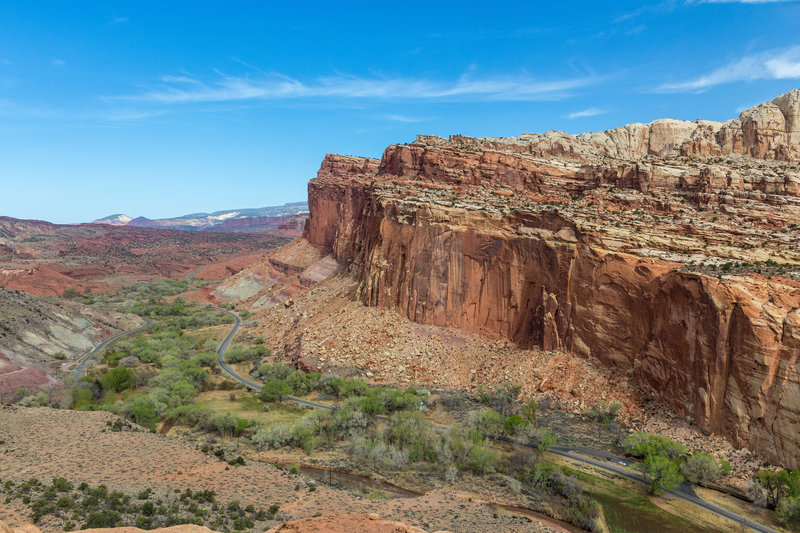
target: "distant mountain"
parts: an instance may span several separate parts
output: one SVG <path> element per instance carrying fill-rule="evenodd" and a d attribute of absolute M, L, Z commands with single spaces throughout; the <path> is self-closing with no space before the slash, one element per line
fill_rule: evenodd
<path fill-rule="evenodd" d="M 126 225 L 133 219 L 127 215 L 121 214 L 113 214 L 115 215 L 110 215 L 102 219 L 97 220 L 92 223 L 98 223 L 112 225 Z"/>
<path fill-rule="evenodd" d="M 173 229 L 195 231 L 219 231 L 254 232 L 279 229 L 283 226 L 301 226 L 308 213 L 308 202 L 296 202 L 277 206 L 218 211 L 211 213 L 195 213 L 173 218 L 157 219 L 149 219 L 145 217 L 133 218 L 123 214 L 115 214 L 93 221 L 98 224 L 121 225 L 140 227 Z"/>

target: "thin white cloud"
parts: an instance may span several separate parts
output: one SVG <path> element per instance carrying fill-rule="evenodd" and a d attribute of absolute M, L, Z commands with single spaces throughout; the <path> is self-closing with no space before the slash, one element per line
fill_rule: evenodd
<path fill-rule="evenodd" d="M 388 114 L 384 115 L 381 115 L 376 118 L 383 120 L 395 122 L 410 123 L 416 123 L 425 121 L 430 119 L 419 117 L 408 116 L 400 114 Z"/>
<path fill-rule="evenodd" d="M 699 77 L 683 81 L 663 84 L 656 88 L 656 92 L 703 92 L 715 86 L 734 82 L 764 79 L 771 80 L 800 78 L 800 46 L 794 46 L 786 49 L 769 51 L 742 57 Z"/>
<path fill-rule="evenodd" d="M 121 17 L 116 17 L 110 20 L 108 24 L 117 24 L 124 23 L 128 22 L 128 18 L 125 16 Z"/>
<path fill-rule="evenodd" d="M 728 3 L 751 4 L 757 4 L 780 3 L 786 3 L 795 2 L 799 0 L 689 0 L 686 2 L 690 4 L 709 3 Z"/>
<path fill-rule="evenodd" d="M 621 23 L 642 16 L 654 15 L 664 13 L 668 13 L 682 6 L 690 6 L 702 4 L 721 3 L 752 4 L 792 3 L 800 0 L 681 0 L 662 0 L 664 1 L 653 3 L 646 3 L 641 7 L 619 15 L 613 19 L 613 23 Z"/>
<path fill-rule="evenodd" d="M 596 116 L 606 113 L 608 111 L 593 107 L 579 111 L 570 113 L 566 117 L 570 119 L 584 118 Z"/>
<path fill-rule="evenodd" d="M 64 66 L 66 63 L 67 62 L 61 59 L 55 58 L 51 60 L 51 64 L 57 67 Z"/>
<path fill-rule="evenodd" d="M 474 78 L 471 72 L 450 83 L 425 79 L 401 78 L 366 78 L 348 75 L 321 77 L 311 82 L 305 82 L 277 73 L 257 77 L 243 76 L 231 76 L 216 71 L 217 78 L 209 82 L 187 76 L 162 76 L 160 86 L 140 94 L 107 98 L 111 100 L 121 100 L 160 105 L 278 100 L 323 98 L 336 99 L 417 100 L 473 100 L 518 101 L 557 100 L 569 97 L 570 91 L 598 83 L 600 78 L 593 75 L 556 80 L 538 80 L 526 75 L 499 77 Z"/>

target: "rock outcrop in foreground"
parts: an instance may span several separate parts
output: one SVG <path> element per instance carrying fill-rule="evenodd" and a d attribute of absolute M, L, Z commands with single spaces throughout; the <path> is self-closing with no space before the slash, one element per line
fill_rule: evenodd
<path fill-rule="evenodd" d="M 381 519 L 376 514 L 331 514 L 312 518 L 308 518 L 290 521 L 269 530 L 265 533 L 404 533 L 426 533 L 425 530 L 399 522 Z M 190 524 L 186 524 L 149 530 L 153 533 L 216 533 L 206 527 Z M 10 527 L 4 522 L 0 520 L 0 533 L 42 533 L 40 529 L 34 525 L 30 524 L 20 527 Z M 82 530 L 91 533 L 146 533 L 142 529 L 134 527 L 118 527 L 116 528 L 97 528 Z"/>
<path fill-rule="evenodd" d="M 180 525 L 162 528 L 157 528 L 149 531 L 153 533 L 214 533 L 209 528 L 192 524 Z M 28 524 L 21 527 L 10 527 L 4 522 L 0 520 L 0 533 L 42 533 L 38 527 L 32 524 Z M 134 527 L 118 527 L 116 528 L 93 528 L 82 530 L 91 533 L 145 533 L 146 530 Z"/>
<path fill-rule="evenodd" d="M 310 216 L 303 237 L 330 253 L 360 280 L 359 298 L 366 304 L 396 311 L 414 321 L 455 327 L 550 350 L 565 350 L 624 370 L 650 388 L 665 404 L 694 419 L 704 430 L 728 435 L 737 446 L 747 446 L 786 466 L 800 466 L 800 254 L 798 250 L 800 214 L 800 91 L 792 91 L 726 122 L 664 120 L 575 136 L 557 132 L 500 139 L 420 136 L 412 144 L 389 146 L 380 160 L 328 155 L 309 187 Z"/>
<path fill-rule="evenodd" d="M 335 514 L 289 521 L 266 532 L 267 533 L 398 533 L 426 533 L 425 530 L 399 522 L 381 519 L 378 515 L 372 514 L 368 515 L 358 514 Z M 448 533 L 443 531 L 438 533 Z"/>

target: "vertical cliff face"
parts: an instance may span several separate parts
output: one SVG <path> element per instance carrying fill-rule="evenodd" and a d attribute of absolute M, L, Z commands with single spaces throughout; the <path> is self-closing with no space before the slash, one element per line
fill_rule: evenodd
<path fill-rule="evenodd" d="M 800 315 L 800 284 L 791 278 L 800 258 L 788 232 L 765 234 L 764 220 L 788 229 L 800 224 L 800 208 L 790 195 L 752 194 L 752 184 L 774 178 L 789 184 L 797 174 L 744 158 L 729 170 L 701 155 L 693 161 L 649 157 L 647 161 L 591 161 L 588 150 L 563 138 L 560 147 L 543 158 L 529 155 L 541 148 L 541 139 L 531 140 L 532 151 L 520 150 L 520 141 L 486 141 L 461 138 L 451 141 L 423 138 L 413 145 L 389 147 L 381 162 L 328 156 L 309 188 L 310 215 L 304 237 L 330 251 L 361 280 L 360 298 L 368 305 L 394 310 L 415 321 L 454 327 L 552 350 L 566 350 L 630 372 L 676 410 L 694 418 L 702 428 L 723 434 L 786 465 L 800 465 Z M 747 176 L 747 180 L 710 179 L 726 170 Z M 790 153 L 786 132 L 772 152 Z M 699 181 L 705 203 L 696 204 Z M 760 213 L 756 223 L 740 213 Z M 767 131 L 760 122 L 754 130 Z"/>

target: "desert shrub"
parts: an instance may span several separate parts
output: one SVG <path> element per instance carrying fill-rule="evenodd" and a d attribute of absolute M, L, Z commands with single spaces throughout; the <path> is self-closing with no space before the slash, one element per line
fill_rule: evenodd
<path fill-rule="evenodd" d="M 668 438 L 639 431 L 634 433 L 623 441 L 622 445 L 626 452 L 636 457 L 659 456 L 663 456 L 673 461 L 681 458 L 687 453 L 687 449 L 683 444 L 673 441 Z"/>
<path fill-rule="evenodd" d="M 122 525 L 122 518 L 119 512 L 111 510 L 101 510 L 103 511 L 90 512 L 87 517 L 86 521 L 81 529 L 100 528 L 108 528 L 117 527 Z"/>
<path fill-rule="evenodd" d="M 201 352 L 193 357 L 193 360 L 199 365 L 203 367 L 211 367 L 215 366 L 217 361 L 217 357 L 216 353 L 210 352 Z M 119 363 L 122 364 L 122 362 Z"/>
<path fill-rule="evenodd" d="M 589 416 L 605 424 L 609 424 L 616 419 L 623 406 L 622 402 L 615 400 L 606 406 L 605 402 L 601 402 L 597 407 L 589 412 Z"/>
<path fill-rule="evenodd" d="M 388 429 L 385 435 L 387 442 L 407 451 L 410 459 L 416 461 L 424 458 L 431 459 L 436 456 L 433 446 L 433 435 L 430 423 L 421 413 L 409 411 L 401 411 L 393 415 L 390 420 Z"/>
<path fill-rule="evenodd" d="M 71 299 L 76 298 L 80 295 L 79 291 L 75 288 L 71 287 L 69 287 L 62 292 L 62 297 L 66 299 Z"/>
<path fill-rule="evenodd" d="M 271 351 L 263 345 L 258 345 L 248 348 L 237 346 L 230 348 L 225 354 L 226 361 L 230 363 L 237 363 L 256 360 L 270 355 Z"/>
<path fill-rule="evenodd" d="M 800 525 L 800 497 L 787 496 L 780 499 L 776 507 L 775 514 L 777 520 L 783 525 L 790 529 L 793 529 Z"/>
<path fill-rule="evenodd" d="M 379 457 L 381 462 L 385 467 L 397 470 L 402 469 L 408 463 L 409 457 L 408 451 L 393 445 L 381 443 L 372 450 Z"/>
<path fill-rule="evenodd" d="M 504 430 L 506 418 L 496 411 L 487 409 L 469 412 L 468 417 L 469 426 L 476 431 L 485 436 L 490 435 L 494 436 L 501 435 Z"/>
<path fill-rule="evenodd" d="M 36 407 L 47 406 L 50 402 L 50 398 L 47 392 L 43 391 L 39 391 L 39 392 L 33 395 L 26 396 L 18 401 L 18 405 L 25 407 Z"/>
<path fill-rule="evenodd" d="M 354 396 L 366 396 L 369 391 L 369 386 L 365 381 L 359 378 L 348 378 L 334 377 L 324 382 L 324 391 L 328 394 L 338 398 L 346 398 Z"/>
<path fill-rule="evenodd" d="M 122 367 L 129 368 L 135 366 L 139 361 L 137 357 L 131 356 L 125 356 L 119 360 L 118 365 Z M 137 384 L 138 386 L 138 379 Z"/>
<path fill-rule="evenodd" d="M 533 399 L 530 400 L 521 406 L 521 416 L 527 421 L 532 424 L 536 421 L 538 409 L 538 403 Z"/>
<path fill-rule="evenodd" d="M 238 421 L 237 417 L 228 413 L 218 415 L 213 418 L 213 426 L 215 431 L 224 436 L 227 435 L 233 437 L 237 427 Z"/>
<path fill-rule="evenodd" d="M 153 518 L 146 516 L 137 516 L 135 522 L 136 527 L 144 530 L 148 530 L 153 529 Z"/>
<path fill-rule="evenodd" d="M 317 387 L 320 377 L 320 373 L 316 372 L 306 372 L 295 370 L 285 379 L 286 384 L 290 387 L 292 394 L 299 396 L 303 396 L 308 394 Z"/>
<path fill-rule="evenodd" d="M 530 448 L 518 448 L 511 454 L 510 461 L 511 472 L 515 474 L 518 477 L 522 477 L 536 465 L 539 459 L 536 453 L 534 453 Z"/>
<path fill-rule="evenodd" d="M 450 411 L 459 411 L 467 408 L 470 404 L 470 400 L 463 392 L 457 391 L 451 392 L 444 392 L 439 395 L 439 403 L 446 409 Z"/>
<path fill-rule="evenodd" d="M 479 389 L 478 394 L 478 401 L 482 403 L 506 417 L 515 414 L 516 404 L 516 400 L 521 389 L 520 385 L 511 385 L 507 384 L 501 387 L 496 387 L 493 393 Z"/>
<path fill-rule="evenodd" d="M 758 472 L 756 479 L 758 483 L 762 486 L 766 494 L 766 502 L 768 507 L 776 507 L 781 496 L 800 497 L 800 471 L 763 469 Z"/>
<path fill-rule="evenodd" d="M 287 396 L 291 394 L 291 388 L 285 381 L 269 381 L 264 383 L 259 394 L 260 399 L 266 402 L 278 402 L 283 400 Z"/>
<path fill-rule="evenodd" d="M 556 438 L 548 428 L 544 427 L 539 427 L 531 425 L 520 427 L 516 434 L 516 441 L 527 446 L 534 448 L 540 452 L 544 452 L 556 444 Z"/>
<path fill-rule="evenodd" d="M 193 404 L 182 405 L 172 408 L 165 413 L 165 417 L 169 419 L 191 427 L 201 426 L 205 429 L 214 430 L 215 426 L 213 424 L 214 414 L 210 409 L 201 405 L 192 403 Z"/>
<path fill-rule="evenodd" d="M 644 474 L 648 481 L 651 493 L 656 495 L 660 495 L 666 490 L 673 490 L 678 487 L 684 478 L 678 473 L 679 469 L 678 465 L 663 455 L 647 455 L 643 463 L 637 463 L 637 468 Z"/>
<path fill-rule="evenodd" d="M 480 444 L 472 447 L 468 455 L 468 466 L 471 471 L 476 474 L 481 475 L 494 472 L 497 464 L 503 455 L 487 445 Z"/>
<path fill-rule="evenodd" d="M 559 513 L 564 519 L 573 524 L 581 527 L 589 531 L 605 531 L 600 522 L 601 512 L 601 507 L 598 502 L 582 494 L 569 498 L 562 498 L 561 503 L 558 507 Z"/>
<path fill-rule="evenodd" d="M 263 381 L 284 381 L 294 370 L 293 368 L 287 365 L 280 363 L 271 364 L 266 363 L 259 366 L 254 375 Z"/>
<path fill-rule="evenodd" d="M 368 429 L 372 422 L 372 417 L 362 410 L 353 406 L 345 406 L 334 413 L 330 420 L 327 427 L 330 434 L 335 437 L 340 438 L 351 438 L 361 434 Z"/>
<path fill-rule="evenodd" d="M 257 430 L 252 437 L 253 442 L 261 449 L 278 449 L 290 443 L 293 439 L 292 428 L 288 423 L 276 422 L 265 428 Z"/>
<path fill-rule="evenodd" d="M 704 485 L 715 482 L 730 473 L 731 469 L 730 463 L 726 461 L 718 461 L 712 456 L 698 452 L 695 452 L 687 457 L 685 462 L 680 465 L 680 472 L 690 483 Z"/>
<path fill-rule="evenodd" d="M 91 389 L 85 388 L 81 388 L 76 390 L 73 397 L 73 408 L 77 410 L 87 410 L 92 406 L 93 402 L 93 397 Z"/>
<path fill-rule="evenodd" d="M 320 445 L 321 441 L 320 437 L 316 433 L 312 426 L 301 423 L 294 425 L 292 432 L 292 438 L 295 445 L 303 449 L 308 455 L 312 452 Z"/>
<path fill-rule="evenodd" d="M 173 381 L 162 379 L 156 387 L 149 394 L 155 408 L 157 414 L 162 415 L 172 408 L 191 403 L 199 391 L 191 383 L 183 379 Z"/>
<path fill-rule="evenodd" d="M 510 436 L 516 434 L 528 426 L 530 423 L 520 415 L 511 415 L 505 419 L 503 427 L 503 433 Z"/>
<path fill-rule="evenodd" d="M 123 405 L 122 410 L 125 416 L 142 426 L 153 429 L 159 418 L 154 403 L 150 397 L 145 395 L 136 395 L 128 398 Z"/>
<path fill-rule="evenodd" d="M 134 371 L 129 368 L 120 367 L 110 369 L 107 373 L 103 375 L 100 381 L 103 390 L 107 391 L 118 392 L 135 387 L 136 383 L 136 375 Z"/>

